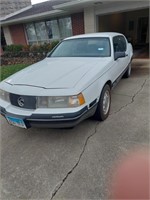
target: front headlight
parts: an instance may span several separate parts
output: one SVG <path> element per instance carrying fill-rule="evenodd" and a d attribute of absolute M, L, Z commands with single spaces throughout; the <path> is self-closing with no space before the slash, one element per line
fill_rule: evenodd
<path fill-rule="evenodd" d="M 71 96 L 64 96 L 48 97 L 42 97 L 42 96 L 37 98 L 37 108 L 66 108 L 77 107 L 83 105 L 85 102 L 85 100 L 82 94 L 80 93 L 79 95 Z"/>
<path fill-rule="evenodd" d="M 8 102 L 10 101 L 9 97 L 9 93 L 3 90 L 0 90 L 0 99 L 1 99 Z"/>

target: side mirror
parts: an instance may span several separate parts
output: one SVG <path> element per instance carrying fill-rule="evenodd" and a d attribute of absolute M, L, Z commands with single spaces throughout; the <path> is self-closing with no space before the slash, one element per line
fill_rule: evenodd
<path fill-rule="evenodd" d="M 115 52 L 114 55 L 114 59 L 117 60 L 118 58 L 122 58 L 127 56 L 125 52 Z"/>

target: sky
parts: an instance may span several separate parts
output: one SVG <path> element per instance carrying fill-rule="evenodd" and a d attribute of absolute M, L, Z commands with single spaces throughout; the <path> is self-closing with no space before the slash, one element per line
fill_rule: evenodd
<path fill-rule="evenodd" d="M 33 4 L 40 3 L 48 0 L 31 0 L 32 5 Z"/>

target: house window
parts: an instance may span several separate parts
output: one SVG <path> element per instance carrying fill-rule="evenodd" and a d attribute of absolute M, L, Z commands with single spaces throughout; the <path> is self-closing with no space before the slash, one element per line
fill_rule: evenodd
<path fill-rule="evenodd" d="M 68 37 L 72 35 L 72 31 L 71 20 L 70 18 L 63 18 L 58 20 L 60 29 L 60 34 L 62 39 L 63 38 Z"/>
<path fill-rule="evenodd" d="M 35 43 L 37 42 L 37 38 L 34 25 L 33 23 L 29 23 L 31 24 L 26 24 L 26 31 L 28 39 L 28 40 L 30 44 Z"/>
<path fill-rule="evenodd" d="M 42 43 L 49 42 L 52 40 L 60 40 L 67 37 L 72 36 L 72 31 L 71 18 L 69 17 L 65 17 L 67 18 L 61 18 L 53 20 L 39 22 L 26 24 L 25 27 L 27 35 L 28 41 L 29 44 Z"/>
<path fill-rule="evenodd" d="M 48 21 L 46 22 L 48 37 L 50 39 L 60 39 L 60 34 L 58 25 L 58 21 L 56 20 L 50 20 L 52 21 Z"/>
<path fill-rule="evenodd" d="M 45 24 L 45 22 L 38 22 L 40 23 L 35 23 L 35 29 L 37 37 L 37 40 L 40 41 L 47 41 L 48 40 L 48 36 Z"/>

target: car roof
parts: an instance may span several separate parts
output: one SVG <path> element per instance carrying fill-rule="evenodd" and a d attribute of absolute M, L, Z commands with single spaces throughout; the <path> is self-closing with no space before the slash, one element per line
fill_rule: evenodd
<path fill-rule="evenodd" d="M 115 32 L 98 32 L 96 33 L 83 34 L 79 35 L 73 36 L 63 39 L 65 40 L 74 39 L 82 38 L 97 37 L 111 37 L 111 38 L 118 35 L 123 35 L 123 34 Z"/>

